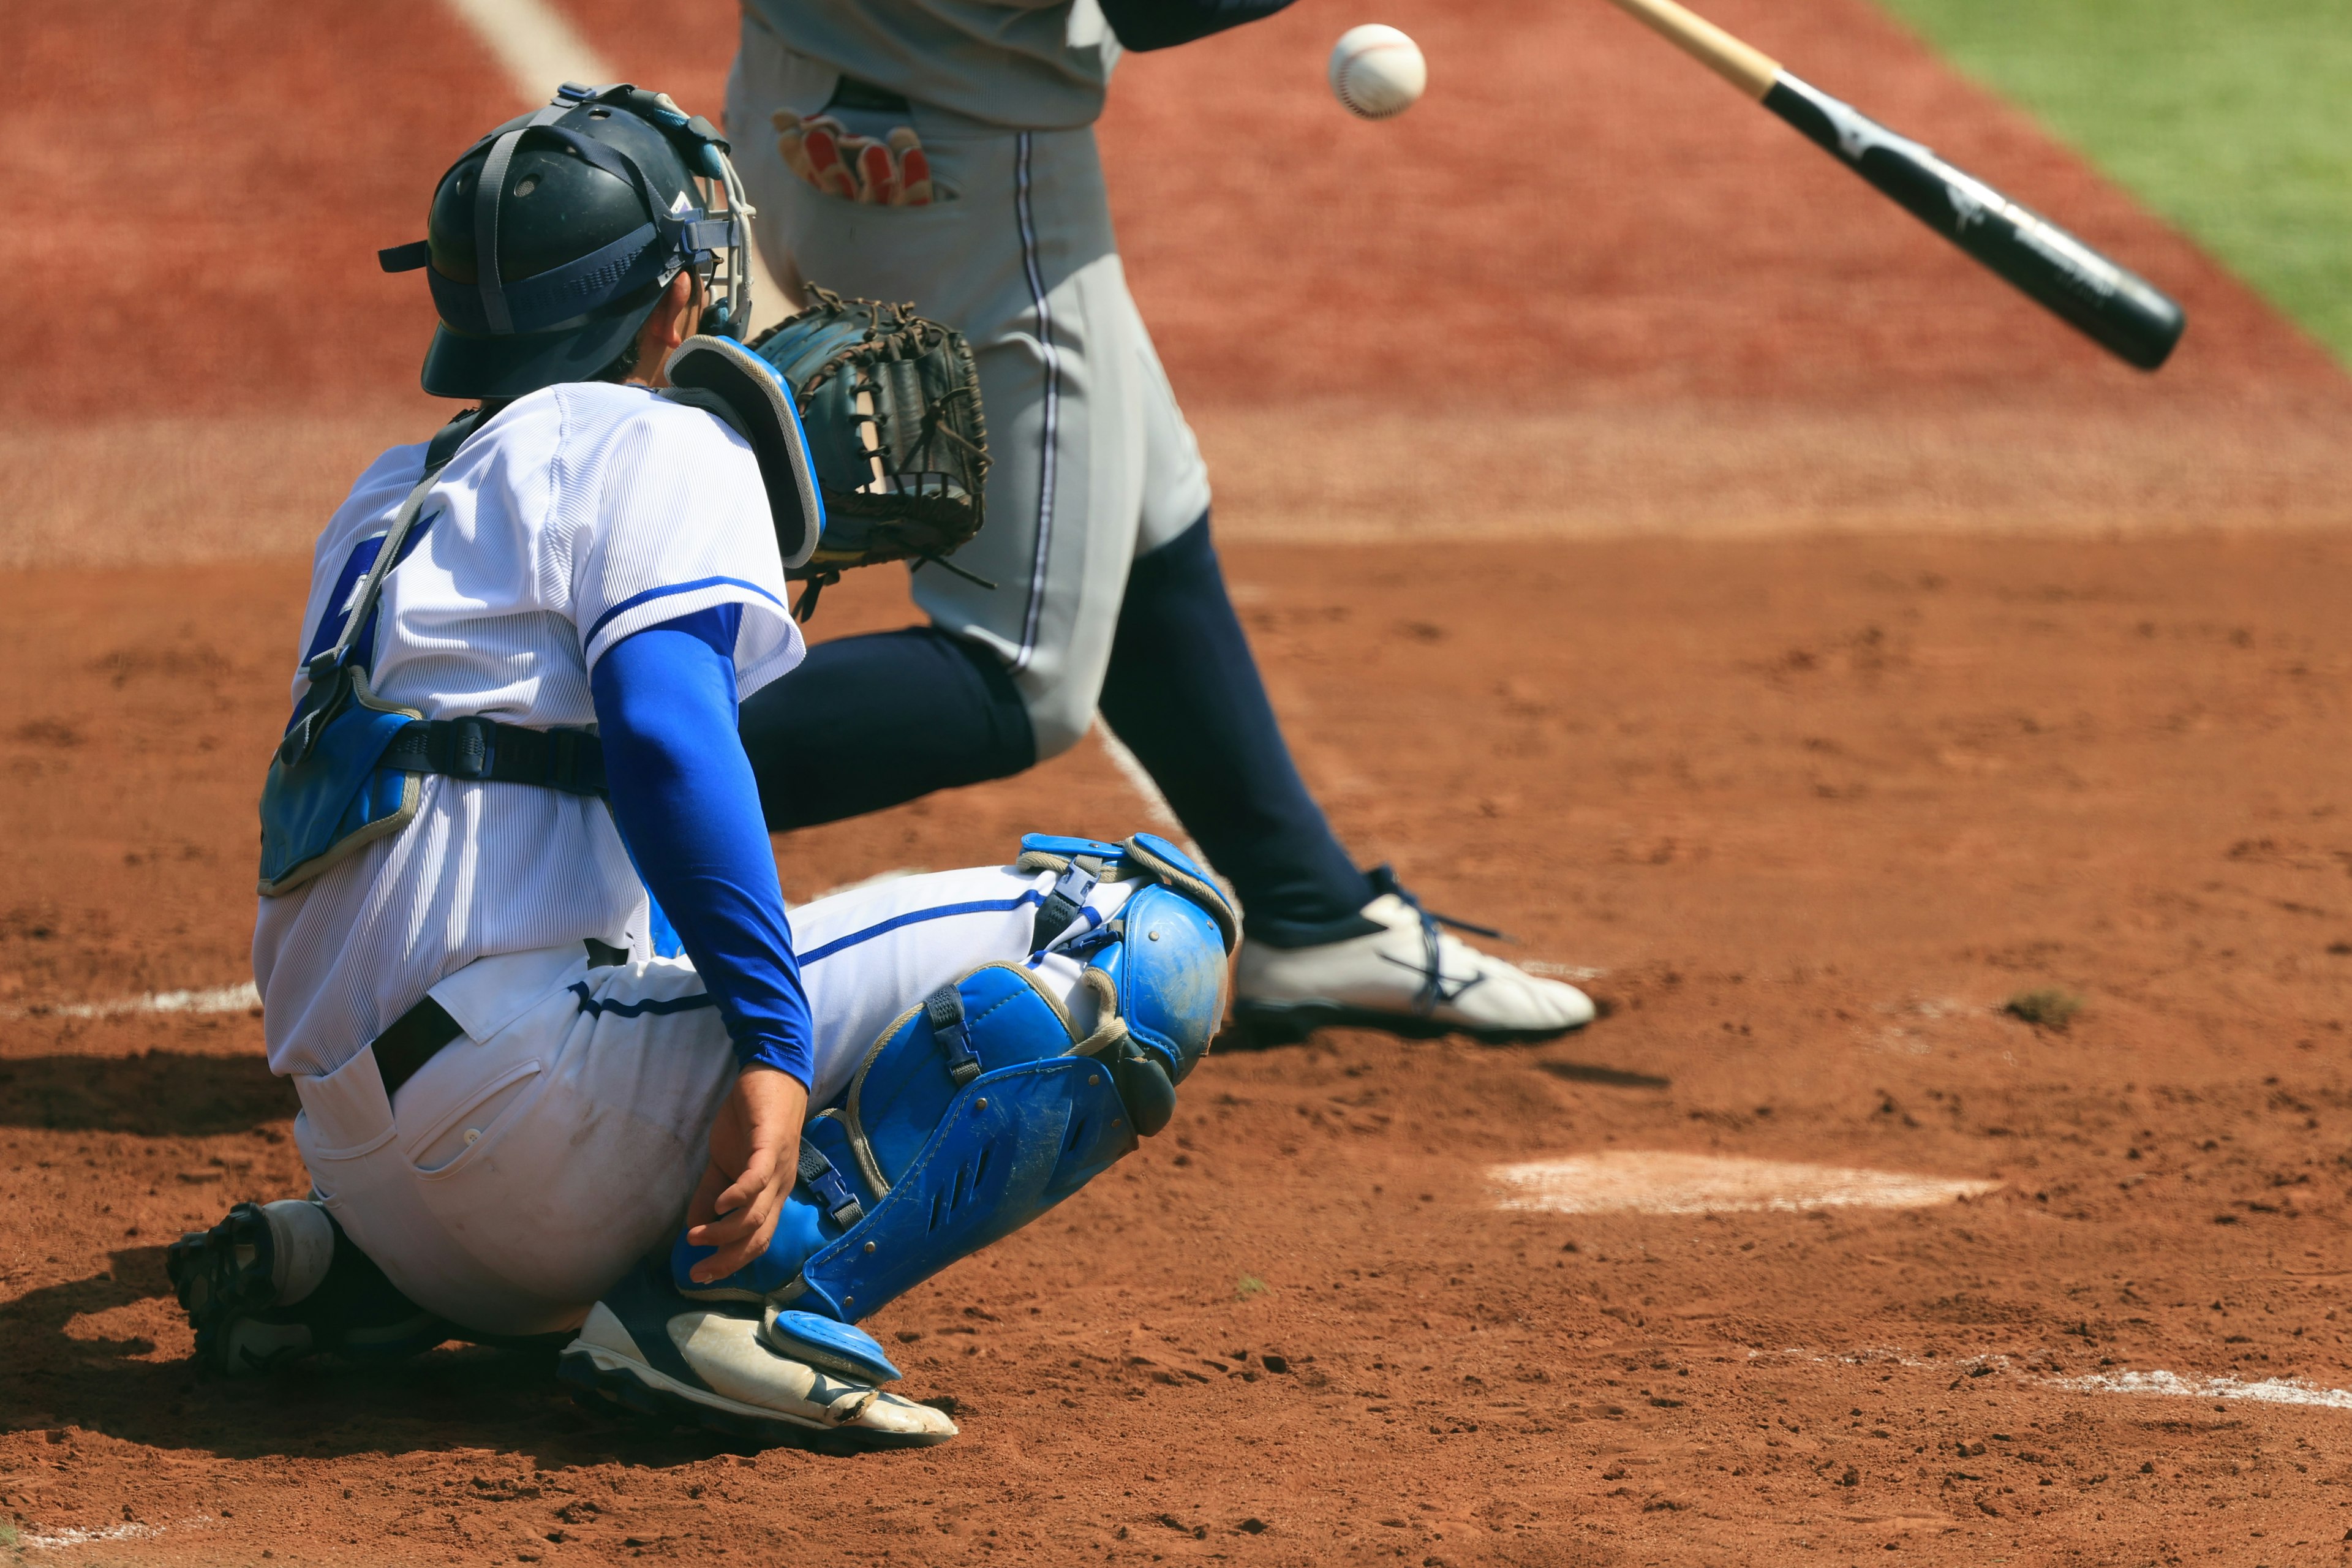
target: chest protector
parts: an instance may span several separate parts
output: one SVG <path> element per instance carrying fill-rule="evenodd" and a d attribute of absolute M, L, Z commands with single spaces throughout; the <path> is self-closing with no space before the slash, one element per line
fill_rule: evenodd
<path fill-rule="evenodd" d="M 419 810 L 424 773 L 437 773 L 462 779 L 527 783 L 589 796 L 604 793 L 601 745 L 589 731 L 533 730 L 473 716 L 437 721 L 377 697 L 369 685 L 375 613 L 385 579 L 400 562 L 434 481 L 483 418 L 472 409 L 446 426 L 428 446 L 424 475 L 397 509 L 364 577 L 352 595 L 345 624 L 335 644 L 306 666 L 310 685 L 270 763 L 260 799 L 261 850 L 258 893 L 281 895 L 312 879 L 357 848 L 404 829 Z"/>

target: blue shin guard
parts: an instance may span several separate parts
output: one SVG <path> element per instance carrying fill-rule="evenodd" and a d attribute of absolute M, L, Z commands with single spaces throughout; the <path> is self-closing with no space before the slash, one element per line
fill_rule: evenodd
<path fill-rule="evenodd" d="M 1038 923 L 1038 946 L 1086 956 L 1085 984 L 1101 998 L 1098 1026 L 1083 1037 L 1026 968 L 1006 962 L 982 964 L 897 1019 L 868 1053 L 838 1104 L 825 1108 L 803 1128 L 799 1173 L 768 1250 L 749 1268 L 709 1286 L 693 1284 L 687 1270 L 708 1251 L 677 1242 L 671 1269 L 680 1291 L 698 1300 L 756 1301 L 852 1324 L 956 1260 L 1011 1233 L 1058 1203 L 1169 1122 L 1178 1084 L 1204 1053 L 1223 1013 L 1226 959 L 1236 929 L 1231 910 L 1194 865 L 1167 842 L 1140 835 L 1123 846 L 1034 837 L 1024 841 L 1021 869 L 1055 872 L 1066 902 L 1057 922 L 1050 896 Z M 1072 931 L 1094 880 L 1141 880 L 1108 925 Z"/>

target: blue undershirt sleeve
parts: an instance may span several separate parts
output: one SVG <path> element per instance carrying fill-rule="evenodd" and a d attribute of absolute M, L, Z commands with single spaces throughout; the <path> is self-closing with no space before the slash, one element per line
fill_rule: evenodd
<path fill-rule="evenodd" d="M 1177 46 L 1274 15 L 1290 4 L 1292 0 L 1101 0 L 1101 9 L 1121 45 L 1129 50 L 1141 52 Z"/>
<path fill-rule="evenodd" d="M 806 1084 L 813 1075 L 812 1022 L 751 769 L 739 739 L 733 647 L 742 609 L 727 604 L 637 632 L 607 648 L 590 676 L 614 816 L 631 856 L 723 1016 L 739 1064 L 777 1067 Z"/>

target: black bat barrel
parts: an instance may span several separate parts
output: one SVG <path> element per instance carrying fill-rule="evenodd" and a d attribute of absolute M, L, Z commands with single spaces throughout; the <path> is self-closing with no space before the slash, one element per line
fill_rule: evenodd
<path fill-rule="evenodd" d="M 2052 311 L 2124 360 L 2143 370 L 2155 370 L 2166 361 L 2185 328 L 2185 313 L 2173 300 L 2070 235 L 1918 145 L 1782 70 L 1762 102 L 1911 213 Z"/>

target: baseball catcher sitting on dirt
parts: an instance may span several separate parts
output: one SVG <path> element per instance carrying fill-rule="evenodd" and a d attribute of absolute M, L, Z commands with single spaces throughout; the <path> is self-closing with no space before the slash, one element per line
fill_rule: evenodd
<path fill-rule="evenodd" d="M 744 202 L 722 138 L 655 93 L 566 86 L 550 106 L 486 135 L 439 182 L 424 241 L 383 253 L 387 271 L 426 268 L 440 321 L 422 374 L 428 393 L 478 402 L 425 444 L 392 447 L 363 474 L 319 541 L 291 718 L 263 788 L 260 904 L 253 952 L 271 1068 L 296 1082 L 310 1197 L 238 1207 L 170 1249 L 169 1269 L 207 1363 L 249 1373 L 313 1352 L 405 1356 L 456 1336 L 492 1343 L 568 1335 L 560 1372 L 581 1395 L 767 1442 L 842 1448 L 936 1444 L 957 1432 L 942 1412 L 881 1391 L 898 1373 L 856 1321 L 956 1259 L 1022 1226 L 1163 1127 L 1221 1016 L 1236 917 L 1198 869 L 1166 841 L 1028 837 L 1011 864 L 898 879 L 786 910 L 737 721 L 737 703 L 802 660 L 786 582 L 874 559 L 938 559 L 977 528 L 985 437 L 961 340 L 908 313 L 827 300 L 759 345 L 745 346 Z"/>

